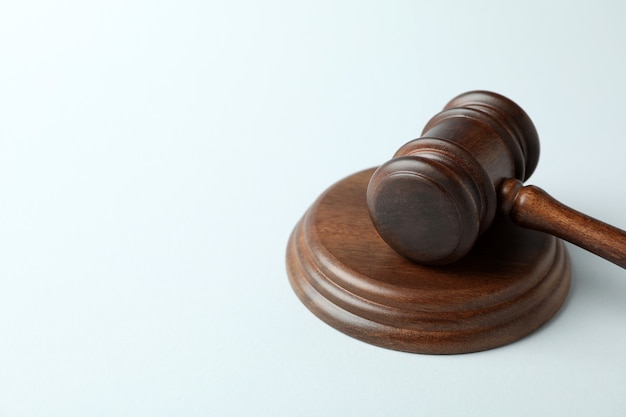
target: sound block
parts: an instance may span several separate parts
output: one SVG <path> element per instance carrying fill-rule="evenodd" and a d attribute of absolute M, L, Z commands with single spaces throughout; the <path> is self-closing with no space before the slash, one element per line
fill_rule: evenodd
<path fill-rule="evenodd" d="M 562 241 L 550 235 L 520 228 L 503 218 L 497 219 L 468 255 L 456 263 L 447 266 L 429 267 L 414 263 L 397 254 L 380 238 L 371 221 L 366 203 L 366 189 L 374 168 L 353 175 L 333 185 L 319 197 L 296 226 L 289 240 L 287 251 L 287 268 L 290 282 L 296 294 L 309 310 L 329 325 L 350 336 L 380 347 L 409 352 L 431 354 L 450 354 L 474 352 L 493 348 L 513 342 L 536 330 L 556 313 L 566 298 L 570 284 L 571 268 L 568 254 Z"/>

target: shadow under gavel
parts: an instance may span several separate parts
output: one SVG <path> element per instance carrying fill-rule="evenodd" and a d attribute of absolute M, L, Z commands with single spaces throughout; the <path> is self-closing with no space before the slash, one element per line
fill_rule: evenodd
<path fill-rule="evenodd" d="M 421 264 L 432 265 L 448 264 L 460 259 L 470 251 L 478 237 L 489 228 L 498 210 L 508 216 L 521 227 L 542 231 L 571 242 L 626 269 L 626 232 L 583 214 L 558 202 L 541 189 L 534 186 L 523 186 L 522 182 L 529 178 L 537 165 L 539 154 L 539 142 L 536 130 L 528 115 L 514 102 L 498 94 L 482 91 L 474 91 L 457 96 L 426 124 L 421 138 L 409 142 L 400 148 L 391 160 L 379 167 L 371 178 L 367 191 L 367 202 L 372 220 L 379 234 L 389 246 L 402 255 Z"/>

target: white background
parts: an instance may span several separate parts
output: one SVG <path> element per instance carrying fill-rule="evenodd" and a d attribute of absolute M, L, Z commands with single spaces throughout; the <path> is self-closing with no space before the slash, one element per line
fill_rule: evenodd
<path fill-rule="evenodd" d="M 555 319 L 533 335 L 511 345 L 482 353 L 452 356 L 415 355 L 379 349 L 349 338 L 322 323 L 302 306 L 289 287 L 284 266 L 285 245 L 292 228 L 313 200 L 328 186 L 351 173 L 385 162 L 401 144 L 418 136 L 424 124 L 453 96 L 471 89 L 490 89 L 512 98 L 528 112 L 541 133 L 542 159 L 530 183 L 539 185 L 568 205 L 626 229 L 625 161 L 626 147 L 626 6 L 621 1 L 447 1 L 283 1 L 2 1 L 0 5 L 0 416 L 458 416 L 624 416 L 626 408 L 626 271 L 571 247 L 574 274 L 570 298 Z"/>

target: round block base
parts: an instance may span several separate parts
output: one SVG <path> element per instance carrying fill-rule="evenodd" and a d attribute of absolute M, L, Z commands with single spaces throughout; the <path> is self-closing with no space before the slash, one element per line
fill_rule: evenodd
<path fill-rule="evenodd" d="M 328 324 L 346 334 L 371 344 L 391 349 L 416 353 L 441 354 L 465 353 L 490 349 L 516 341 L 537 329 L 556 313 L 566 298 L 570 283 L 571 268 L 568 254 L 562 241 L 550 235 L 519 228 L 506 219 L 497 219 L 468 255 L 452 265 L 436 267 L 423 266 L 407 260 L 388 247 L 378 234 L 371 221 L 366 203 L 366 188 L 374 169 L 353 175 L 335 184 L 320 196 L 296 226 L 289 240 L 287 252 L 287 269 L 291 285 L 299 298 L 313 313 Z"/>

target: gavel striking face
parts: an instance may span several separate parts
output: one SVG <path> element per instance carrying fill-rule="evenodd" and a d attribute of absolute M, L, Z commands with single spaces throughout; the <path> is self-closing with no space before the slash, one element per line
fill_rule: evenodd
<path fill-rule="evenodd" d="M 367 202 L 372 220 L 380 236 L 397 252 L 418 263 L 434 265 L 451 263 L 461 258 L 471 250 L 477 238 L 489 228 L 498 210 L 510 216 L 517 225 L 546 232 L 563 238 L 626 268 L 626 233 L 575 211 L 557 202 L 539 188 L 522 186 L 522 182 L 532 174 L 538 162 L 539 144 L 537 132 L 528 115 L 512 101 L 495 93 L 476 91 L 463 94 L 455 98 L 427 123 L 421 138 L 408 142 L 397 151 L 393 159 L 382 165 L 372 176 L 367 191 Z"/>

